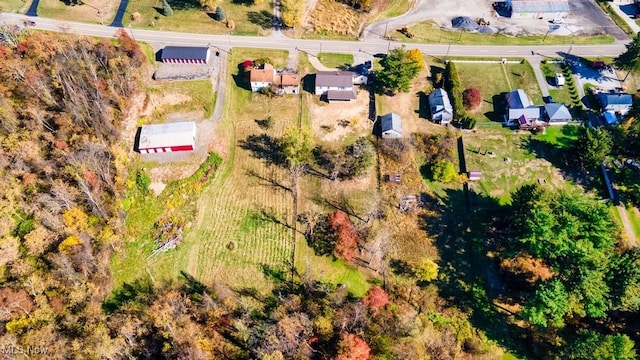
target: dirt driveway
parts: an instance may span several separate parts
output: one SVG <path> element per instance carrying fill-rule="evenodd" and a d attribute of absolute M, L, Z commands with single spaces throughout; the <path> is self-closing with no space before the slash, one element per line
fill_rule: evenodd
<path fill-rule="evenodd" d="M 482 17 L 490 22 L 490 26 L 499 32 L 513 35 L 524 34 L 544 34 L 548 32 L 557 35 L 591 35 L 608 33 L 620 40 L 628 38 L 599 7 L 591 0 L 570 0 L 570 15 L 562 25 L 552 25 L 547 20 L 533 19 L 514 19 L 499 16 L 492 7 L 492 2 L 487 0 L 466 0 L 462 1 L 446 0 L 416 0 L 413 8 L 407 13 L 398 17 L 377 22 L 366 28 L 365 35 L 371 37 L 376 37 L 384 33 L 385 28 L 394 29 L 424 21 L 431 20 L 444 28 L 451 29 L 451 19 L 460 16 L 466 16 L 474 19 Z"/>

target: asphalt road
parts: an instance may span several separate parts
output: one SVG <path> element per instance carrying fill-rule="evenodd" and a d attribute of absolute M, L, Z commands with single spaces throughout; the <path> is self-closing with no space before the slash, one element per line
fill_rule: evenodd
<path fill-rule="evenodd" d="M 380 38 L 370 38 L 360 41 L 338 41 L 293 39 L 282 36 L 274 37 L 215 35 L 197 34 L 137 29 L 126 29 L 136 40 L 159 44 L 165 44 L 191 46 L 213 46 L 225 49 L 240 47 L 274 49 L 301 50 L 315 55 L 319 52 L 342 52 L 351 53 L 355 51 L 373 54 L 387 51 L 391 48 L 403 46 L 400 42 L 390 42 Z M 522 57 L 531 55 L 533 51 L 542 56 L 555 56 L 559 54 L 568 53 L 578 56 L 616 56 L 625 50 L 624 45 L 619 42 L 614 44 L 600 45 L 558 45 L 536 46 L 487 46 L 435 44 L 404 44 L 409 48 L 417 48 L 427 55 L 440 56 Z M 73 33 L 101 37 L 113 37 L 117 29 L 102 25 L 57 21 L 57 20 L 14 14 L 0 13 L 0 22 L 21 26 L 26 19 L 36 22 L 34 29 Z"/>

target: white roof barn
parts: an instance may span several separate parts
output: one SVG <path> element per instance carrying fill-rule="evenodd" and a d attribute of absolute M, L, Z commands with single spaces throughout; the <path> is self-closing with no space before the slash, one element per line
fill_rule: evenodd
<path fill-rule="evenodd" d="M 195 122 L 180 122 L 174 123 L 147 125 L 141 126 L 138 145 L 138 149 L 140 153 L 156 153 L 182 151 L 190 151 L 195 149 L 196 135 L 196 126 Z"/>

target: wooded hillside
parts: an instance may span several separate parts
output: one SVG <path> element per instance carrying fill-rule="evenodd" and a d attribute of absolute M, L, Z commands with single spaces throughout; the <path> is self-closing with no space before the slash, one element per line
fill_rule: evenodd
<path fill-rule="evenodd" d="M 124 182 L 127 155 L 115 145 L 119 140 L 119 127 L 128 107 L 128 100 L 138 91 L 139 73 L 146 60 L 137 44 L 123 32 L 119 33 L 117 41 L 101 40 L 65 35 L 21 32 L 4 26 L 0 31 L 0 291 L 0 345 L 4 348 L 15 346 L 25 350 L 30 346 L 46 348 L 48 358 L 68 358 L 71 352 L 78 358 L 93 358 L 114 352 L 108 349 L 115 330 L 108 327 L 101 306 L 110 283 L 109 264 L 112 249 L 117 243 L 122 215 L 118 210 L 119 194 Z"/>

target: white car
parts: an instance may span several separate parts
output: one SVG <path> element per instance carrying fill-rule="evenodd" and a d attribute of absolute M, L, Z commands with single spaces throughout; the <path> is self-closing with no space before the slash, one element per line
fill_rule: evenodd
<path fill-rule="evenodd" d="M 562 73 L 556 73 L 555 76 L 555 85 L 559 87 L 564 85 L 565 83 L 565 79 Z"/>

